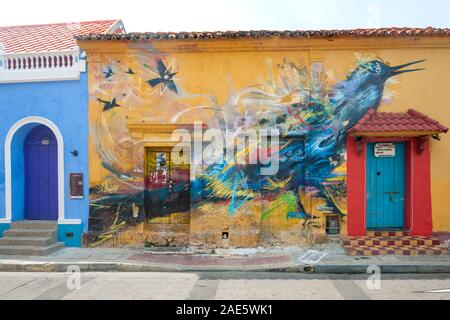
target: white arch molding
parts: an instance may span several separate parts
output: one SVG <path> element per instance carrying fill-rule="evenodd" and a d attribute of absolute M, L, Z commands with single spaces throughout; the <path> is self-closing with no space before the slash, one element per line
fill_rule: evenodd
<path fill-rule="evenodd" d="M 51 121 L 45 118 L 37 116 L 30 116 L 17 121 L 10 129 L 6 137 L 4 149 L 5 157 L 5 218 L 3 222 L 10 223 L 12 219 L 12 184 L 11 173 L 12 175 L 11 166 L 11 145 L 15 134 L 22 126 L 29 124 L 41 124 L 46 126 L 52 130 L 57 140 L 57 153 L 58 175 L 58 223 L 65 223 L 76 222 L 72 220 L 65 220 L 65 210 L 64 206 L 65 204 L 64 197 L 65 193 L 64 188 L 65 184 L 64 177 L 64 146 L 63 137 L 57 126 Z"/>

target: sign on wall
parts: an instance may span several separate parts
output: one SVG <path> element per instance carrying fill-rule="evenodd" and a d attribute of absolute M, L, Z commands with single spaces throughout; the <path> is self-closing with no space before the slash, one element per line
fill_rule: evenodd
<path fill-rule="evenodd" d="M 395 157 L 395 144 L 393 143 L 376 143 L 374 147 L 374 156 L 378 158 L 389 157 Z"/>
<path fill-rule="evenodd" d="M 83 189 L 83 174 L 81 173 L 70 173 L 70 195 L 71 199 L 82 199 L 84 198 Z"/>

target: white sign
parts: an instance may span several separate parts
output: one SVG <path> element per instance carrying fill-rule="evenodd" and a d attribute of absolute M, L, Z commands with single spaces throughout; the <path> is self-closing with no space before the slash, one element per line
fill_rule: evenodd
<path fill-rule="evenodd" d="M 395 144 L 393 143 L 376 143 L 374 149 L 374 156 L 378 158 L 387 157 L 395 157 Z"/>

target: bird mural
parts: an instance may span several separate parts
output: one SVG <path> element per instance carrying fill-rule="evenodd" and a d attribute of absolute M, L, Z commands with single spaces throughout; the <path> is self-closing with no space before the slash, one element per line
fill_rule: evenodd
<path fill-rule="evenodd" d="M 121 106 L 116 102 L 116 98 L 114 98 L 110 101 L 103 100 L 99 98 L 97 98 L 97 102 L 98 101 L 104 105 L 103 107 L 103 111 L 107 111 L 113 108 Z"/>
<path fill-rule="evenodd" d="M 386 82 L 391 77 L 405 73 L 424 70 L 424 68 L 404 69 L 409 66 L 424 62 L 425 60 L 416 61 L 393 67 L 391 67 L 381 61 L 375 60 L 360 65 L 348 76 L 346 80 L 340 83 L 334 88 L 330 103 L 332 108 L 333 120 L 333 125 L 338 128 L 346 127 L 351 128 L 359 121 L 370 108 L 378 108 L 383 94 Z"/>
<path fill-rule="evenodd" d="M 107 71 L 103 71 L 103 76 L 104 74 L 105 79 L 107 79 L 113 76 L 114 74 L 114 73 L 111 66 L 107 66 L 109 67 L 105 70 Z"/>
<path fill-rule="evenodd" d="M 173 79 L 173 77 L 178 73 L 172 71 L 165 66 L 162 60 L 157 60 L 156 66 L 158 74 L 158 77 L 147 81 L 151 87 L 155 87 L 159 85 L 161 85 L 161 94 L 164 93 L 165 89 L 167 88 L 172 91 L 176 93 L 178 93 L 178 91 Z"/>
<path fill-rule="evenodd" d="M 293 74 L 283 74 L 287 69 L 280 69 L 275 79 L 280 78 L 280 82 L 270 79 L 265 84 L 243 88 L 239 91 L 233 92 L 219 105 L 216 98 L 210 103 L 189 105 L 184 102 L 187 98 L 207 98 L 199 94 L 190 94 L 175 85 L 174 77 L 177 73 L 157 57 L 153 57 L 155 63 L 151 67 L 145 64 L 149 56 L 144 56 L 141 61 L 117 74 L 105 90 L 119 90 L 131 85 L 129 74 L 137 74 L 131 78 L 137 81 L 140 74 L 155 74 L 155 79 L 142 78 L 145 87 L 159 88 L 162 95 L 167 89 L 177 95 L 165 95 L 164 99 L 155 99 L 153 95 L 141 94 L 147 100 L 133 104 L 128 96 L 121 97 L 121 103 L 134 110 L 150 117 L 156 117 L 160 115 L 147 105 L 162 100 L 169 118 L 156 121 L 171 123 L 172 119 L 179 119 L 179 115 L 197 117 L 214 114 L 207 126 L 225 132 L 276 128 L 282 133 L 277 146 L 266 151 L 272 156 L 279 157 L 278 172 L 272 176 L 261 176 L 262 164 L 217 163 L 203 166 L 202 172 L 190 180 L 190 203 L 193 209 L 207 202 L 227 206 L 228 215 L 233 216 L 244 206 L 254 200 L 267 199 L 268 207 L 262 209 L 261 219 L 266 219 L 282 210 L 287 220 L 298 219 L 306 222 L 316 218 L 316 214 L 304 203 L 303 192 L 307 192 L 323 200 L 320 204 L 336 213 L 342 213 L 335 197 L 347 197 L 345 184 L 329 184 L 330 180 L 342 178 L 346 174 L 338 170 L 346 162 L 346 131 L 355 125 L 370 108 L 378 109 L 386 89 L 386 83 L 393 77 L 423 70 L 414 66 L 426 60 L 414 61 L 393 67 L 380 59 L 367 59 L 359 62 L 342 80 L 331 86 L 312 79 L 307 68 L 296 66 L 292 68 Z M 129 192 L 103 194 L 93 201 L 92 215 L 103 215 L 104 206 L 120 206 L 120 214 L 131 218 L 131 202 L 144 208 L 145 191 L 142 162 L 135 164 L 125 157 L 143 150 L 142 144 L 134 143 L 125 149 L 116 142 L 130 136 L 124 124 L 128 115 L 124 114 L 101 114 L 97 132 L 115 134 L 94 136 L 102 166 L 111 174 L 107 177 Z M 120 106 L 114 97 L 111 101 L 96 98 L 103 106 L 103 112 Z M 245 154 L 259 153 L 264 147 L 256 143 L 240 151 Z M 174 195 L 160 191 L 161 201 L 166 201 Z M 183 188 L 175 183 L 172 190 Z M 123 73 L 124 79 L 118 79 Z M 132 164 L 126 167 L 123 163 Z"/>
<path fill-rule="evenodd" d="M 370 108 L 378 109 L 385 89 L 386 80 L 400 74 L 424 70 L 423 68 L 409 69 L 403 69 L 409 66 L 424 62 L 425 60 L 416 61 L 393 67 L 389 66 L 380 60 L 373 60 L 361 64 L 342 81 L 333 87 L 326 103 L 310 98 L 308 104 L 297 104 L 288 108 L 297 110 L 298 114 L 308 114 L 299 123 L 288 128 L 284 141 L 280 141 L 279 160 L 279 170 L 275 176 L 281 180 L 291 177 L 284 189 L 275 190 L 270 188 L 271 178 L 258 175 L 260 168 L 256 166 L 246 166 L 230 165 L 226 163 L 213 165 L 207 169 L 204 175 L 207 179 L 205 191 L 205 196 L 212 198 L 230 198 L 229 213 L 234 214 L 247 200 L 255 198 L 257 194 L 277 193 L 285 199 L 277 204 L 287 204 L 289 217 L 312 218 L 306 212 L 299 198 L 298 188 L 313 188 L 326 197 L 326 191 L 323 187 L 323 182 L 327 179 L 334 177 L 333 171 L 345 162 L 345 148 L 346 130 L 354 126 Z M 213 185 L 210 181 L 219 180 L 223 189 L 217 188 L 218 182 Z M 263 218 L 276 207 L 272 207 L 262 214 Z M 286 190 L 295 190 L 287 197 L 283 196 Z M 330 198 L 328 204 L 334 206 Z M 307 169 L 308 175 L 303 174 Z M 296 203 L 292 205 L 294 198 Z"/>

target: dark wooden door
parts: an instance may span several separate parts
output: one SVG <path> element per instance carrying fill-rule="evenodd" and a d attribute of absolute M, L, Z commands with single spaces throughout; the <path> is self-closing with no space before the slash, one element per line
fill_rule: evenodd
<path fill-rule="evenodd" d="M 190 178 L 189 165 L 175 163 L 172 158 L 170 149 L 160 149 L 146 148 L 145 185 L 146 189 L 145 194 L 145 209 L 147 218 L 166 217 L 176 214 L 189 212 L 190 206 Z"/>

